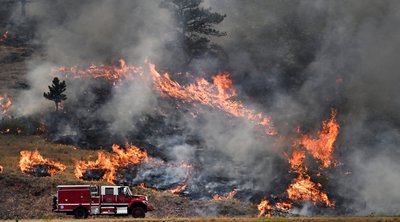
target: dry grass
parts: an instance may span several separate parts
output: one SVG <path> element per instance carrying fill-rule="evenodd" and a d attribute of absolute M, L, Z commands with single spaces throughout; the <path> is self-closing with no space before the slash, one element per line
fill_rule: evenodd
<path fill-rule="evenodd" d="M 0 135 L 0 165 L 4 166 L 4 171 L 0 176 L 0 219 L 27 218 L 72 218 L 63 214 L 56 214 L 51 212 L 52 196 L 56 190 L 56 186 L 62 184 L 109 184 L 105 181 L 91 182 L 77 179 L 74 174 L 74 168 L 75 160 L 93 160 L 97 158 L 97 151 L 77 149 L 73 146 L 54 144 L 47 142 L 39 136 L 5 135 Z M 188 198 L 173 194 L 167 191 L 160 191 L 150 188 L 134 187 L 133 192 L 138 194 L 147 195 L 150 201 L 157 210 L 148 213 L 147 217 L 180 217 L 184 218 L 203 215 L 226 215 L 233 216 L 242 215 L 257 216 L 257 209 L 254 204 L 246 203 L 235 200 L 214 201 L 210 200 L 192 200 Z M 18 164 L 20 156 L 19 152 L 23 150 L 35 150 L 37 148 L 43 157 L 62 163 L 67 167 L 66 170 L 52 177 L 35 177 L 22 173 Z"/>
<path fill-rule="evenodd" d="M 79 150 L 72 146 L 53 144 L 47 142 L 38 136 L 0 135 L 0 163 L 4 168 L 3 172 L 0 176 L 0 218 L 6 219 L 17 218 L 62 217 L 65 215 L 57 215 L 51 212 L 52 196 L 55 192 L 56 186 L 60 184 L 86 184 L 91 183 L 78 180 L 74 175 L 74 161 L 76 160 L 89 158 L 97 155 L 95 151 Z M 22 173 L 19 167 L 20 150 L 34 150 L 39 150 L 43 157 L 65 164 L 67 167 L 65 171 L 51 177 L 35 177 Z M 107 182 L 95 182 L 98 184 Z"/>

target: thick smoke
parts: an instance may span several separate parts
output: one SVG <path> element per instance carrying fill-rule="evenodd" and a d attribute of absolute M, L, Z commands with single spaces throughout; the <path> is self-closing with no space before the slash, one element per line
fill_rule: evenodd
<path fill-rule="evenodd" d="M 307 129 L 314 129 L 331 107 L 337 108 L 341 128 L 336 152 L 345 169 L 351 172 L 348 176 L 342 177 L 336 186 L 338 196 L 347 197 L 343 205 L 357 213 L 366 214 L 375 212 L 393 214 L 399 207 L 398 203 L 399 193 L 395 188 L 399 182 L 400 169 L 398 164 L 399 152 L 399 104 L 397 83 L 400 81 L 398 55 L 400 44 L 398 39 L 399 31 L 395 28 L 400 18 L 398 13 L 400 6 L 398 1 L 238 1 L 234 3 L 230 1 L 207 1 L 208 5 L 229 15 L 221 27 L 229 33 L 227 40 L 221 41 L 228 53 L 234 70 L 234 77 L 241 82 L 240 86 L 247 94 L 273 112 L 272 117 L 281 128 L 286 121 L 291 128 L 294 122 Z"/>
<path fill-rule="evenodd" d="M 350 213 L 368 214 L 372 212 L 392 214 L 400 207 L 398 202 L 400 195 L 397 185 L 400 181 L 399 149 L 400 105 L 398 86 L 400 65 L 397 61 L 400 45 L 398 28 L 400 3 L 396 1 L 367 1 L 363 0 L 347 1 L 258 1 L 206 0 L 203 5 L 228 16 L 217 28 L 228 33 L 228 36 L 214 40 L 223 47 L 229 58 L 227 65 L 239 94 L 238 99 L 244 99 L 247 105 L 270 115 L 281 135 L 291 134 L 298 127 L 307 132 L 315 133 L 319 128 L 322 120 L 327 119 L 331 108 L 336 108 L 341 127 L 335 153 L 342 165 L 329 174 L 330 185 L 326 184 L 340 206 Z M 141 65 L 147 57 L 156 63 L 165 63 L 165 44 L 174 39 L 173 29 L 174 24 L 167 10 L 159 7 L 159 1 L 60 1 L 32 1 L 27 14 L 38 20 L 37 42 L 43 44 L 45 59 L 32 61 L 27 79 L 32 88 L 19 98 L 17 107 L 21 115 L 37 113 L 51 107 L 50 102 L 43 99 L 42 95 L 50 81 L 48 74 L 50 66 L 62 65 L 116 62 L 119 58 L 125 58 L 130 63 Z M 289 146 L 277 147 L 275 139 L 267 137 L 247 121 L 228 117 L 224 113 L 205 107 L 197 118 L 184 111 L 165 115 L 163 120 L 164 126 L 173 126 L 174 130 L 160 130 L 141 139 L 151 143 L 164 158 L 172 162 L 190 161 L 203 167 L 191 176 L 190 189 L 197 189 L 211 195 L 215 191 L 228 192 L 237 187 L 239 191 L 252 190 L 262 191 L 263 195 L 282 193 L 291 177 L 287 175 L 288 166 L 282 154 Z M 133 81 L 111 89 L 110 98 L 93 112 L 87 107 L 73 106 L 80 116 L 96 116 L 106 122 L 106 127 L 111 134 L 127 139 L 133 133 L 144 129 L 139 127 L 143 115 L 153 119 L 166 104 L 152 88 L 151 82 L 138 82 Z M 68 102 L 72 104 L 84 95 L 87 105 L 98 99 L 98 91 L 88 88 L 103 89 L 103 85 L 96 80 L 68 84 Z M 185 173 L 170 167 L 157 173 L 172 175 L 160 184 L 178 183 L 174 176 L 184 177 Z M 197 70 L 205 70 L 214 65 L 202 60 L 192 64 Z M 138 171 L 145 175 L 151 171 L 151 166 L 144 166 Z M 140 182 L 141 177 L 133 178 L 133 182 Z M 68 131 L 80 130 L 67 127 Z"/>

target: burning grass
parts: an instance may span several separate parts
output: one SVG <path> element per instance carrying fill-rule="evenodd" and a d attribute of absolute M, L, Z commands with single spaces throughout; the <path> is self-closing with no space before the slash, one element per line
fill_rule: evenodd
<path fill-rule="evenodd" d="M 66 166 L 58 162 L 53 161 L 45 158 L 41 155 L 40 154 L 38 150 L 33 151 L 29 151 L 25 150 L 20 152 L 21 156 L 19 163 L 19 166 L 22 172 L 30 175 L 37 176 L 51 176 L 65 170 Z"/>
<path fill-rule="evenodd" d="M 12 104 L 11 99 L 6 95 L 0 95 L 0 113 L 4 114 L 8 112 L 7 111 L 11 108 Z"/>
<path fill-rule="evenodd" d="M 78 178 L 88 180 L 95 180 L 104 179 L 111 183 L 115 182 L 116 178 L 115 174 L 118 169 L 130 165 L 136 165 L 148 160 L 148 156 L 146 151 L 142 151 L 137 147 L 133 145 L 127 144 L 125 149 L 117 145 L 115 143 L 112 147 L 113 153 L 107 153 L 102 151 L 98 152 L 98 156 L 97 160 L 93 161 L 77 161 L 75 165 L 75 176 Z"/>

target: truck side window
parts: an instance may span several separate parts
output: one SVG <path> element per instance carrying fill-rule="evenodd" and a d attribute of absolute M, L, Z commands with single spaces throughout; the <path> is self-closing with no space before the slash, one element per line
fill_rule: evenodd
<path fill-rule="evenodd" d="M 98 188 L 96 186 L 92 186 L 91 188 L 90 186 L 90 191 L 92 196 L 94 196 L 98 195 Z"/>
<path fill-rule="evenodd" d="M 105 188 L 105 195 L 114 195 L 113 188 Z"/>
<path fill-rule="evenodd" d="M 125 195 L 124 188 L 125 187 L 119 187 L 118 190 L 118 195 Z"/>

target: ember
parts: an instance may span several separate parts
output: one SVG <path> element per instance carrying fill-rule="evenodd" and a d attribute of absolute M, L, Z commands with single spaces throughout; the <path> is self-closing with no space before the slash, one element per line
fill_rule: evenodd
<path fill-rule="evenodd" d="M 21 151 L 20 153 L 21 157 L 19 163 L 20 168 L 23 173 L 29 174 L 35 176 L 41 177 L 46 176 L 51 176 L 65 170 L 66 167 L 62 164 L 48 159 L 43 158 L 40 154 L 38 150 L 34 150 L 36 151 Z"/>
<path fill-rule="evenodd" d="M 7 31 L 1 36 L 0 40 L 0 44 L 4 43 L 7 39 L 8 37 L 9 32 Z"/>
<path fill-rule="evenodd" d="M 1 113 L 5 114 L 10 108 L 12 106 L 12 102 L 11 102 L 10 98 L 7 97 L 7 95 L 1 96 L 0 94 L 0 113 Z"/>
<path fill-rule="evenodd" d="M 224 195 L 215 194 L 212 199 L 215 200 L 224 200 L 231 199 L 231 200 L 235 198 L 233 197 L 237 194 L 237 190 L 235 188 L 234 190 Z"/>

